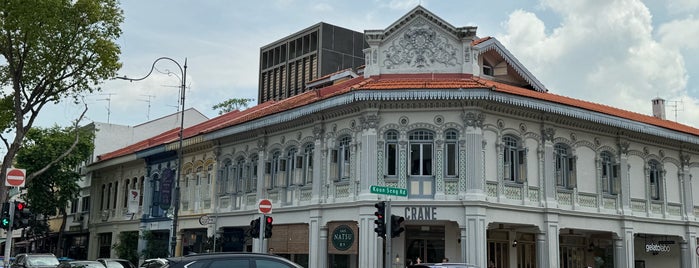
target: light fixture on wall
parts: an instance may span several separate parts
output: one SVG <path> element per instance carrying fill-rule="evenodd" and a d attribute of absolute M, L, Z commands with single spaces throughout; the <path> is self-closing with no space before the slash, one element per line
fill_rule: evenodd
<path fill-rule="evenodd" d="M 518 242 L 515 238 L 515 240 L 513 240 L 512 245 L 512 247 L 517 247 Z"/>
<path fill-rule="evenodd" d="M 396 258 L 394 259 L 396 264 L 400 264 L 401 259 L 400 258 L 398 254 L 394 257 Z"/>

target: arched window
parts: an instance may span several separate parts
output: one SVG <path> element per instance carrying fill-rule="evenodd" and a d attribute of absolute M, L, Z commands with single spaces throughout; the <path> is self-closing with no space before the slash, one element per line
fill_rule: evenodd
<path fill-rule="evenodd" d="M 301 184 L 299 180 L 300 180 L 302 173 L 302 169 L 300 165 L 301 161 L 295 157 L 297 157 L 298 148 L 292 147 L 287 149 L 286 159 L 285 164 L 285 170 L 287 171 L 284 186 L 297 185 Z"/>
<path fill-rule="evenodd" d="M 526 148 L 522 147 L 520 140 L 514 136 L 510 135 L 505 135 L 502 140 L 503 144 L 503 180 L 522 183 L 526 180 Z"/>
<path fill-rule="evenodd" d="M 604 151 L 600 155 L 601 167 L 602 193 L 608 194 L 615 195 L 619 193 L 620 186 L 620 182 L 619 177 L 620 167 L 618 163 L 616 163 L 615 159 L 612 153 L 608 151 Z"/>
<path fill-rule="evenodd" d="M 660 200 L 662 191 L 661 187 L 662 177 L 662 169 L 659 162 L 655 160 L 651 160 L 648 162 L 649 174 L 650 198 L 653 200 Z"/>
<path fill-rule="evenodd" d="M 267 189 L 271 189 L 278 186 L 279 182 L 277 181 L 279 174 L 283 172 L 281 169 L 281 156 L 281 152 L 278 150 L 276 150 L 271 153 L 271 159 L 267 163 L 266 170 L 265 186 L 266 184 Z"/>
<path fill-rule="evenodd" d="M 334 180 L 348 180 L 350 176 L 350 147 L 351 137 L 347 135 L 338 138 L 338 144 L 335 150 L 333 150 L 333 156 L 331 166 L 332 173 L 335 177 Z"/>
<path fill-rule="evenodd" d="M 558 187 L 569 189 L 573 189 L 576 185 L 575 157 L 572 154 L 572 150 L 568 145 L 561 143 L 556 143 L 554 146 L 555 170 L 556 181 Z"/>
<path fill-rule="evenodd" d="M 302 165 L 302 173 L 303 175 L 302 184 L 309 184 L 313 182 L 313 164 L 314 144 L 312 143 L 307 143 L 304 148 L 304 153 L 302 157 L 303 158 L 300 164 Z"/>
<path fill-rule="evenodd" d="M 410 175 L 425 176 L 433 175 L 432 169 L 433 159 L 433 145 L 434 135 L 432 132 L 424 130 L 417 130 L 409 133 L 410 151 L 410 163 L 409 161 Z"/>
<path fill-rule="evenodd" d="M 385 153 L 385 175 L 391 177 L 397 177 L 398 161 L 398 139 L 399 135 L 398 131 L 394 130 L 388 130 L 384 135 L 385 140 L 386 144 Z"/>
<path fill-rule="evenodd" d="M 453 129 L 450 129 L 444 132 L 445 138 L 445 142 L 444 153 L 445 157 L 444 170 L 444 176 L 449 178 L 453 178 L 458 177 L 458 140 L 459 136 L 457 130 Z"/>
<path fill-rule="evenodd" d="M 248 189 L 248 192 L 255 192 L 257 189 L 258 167 L 258 158 L 257 154 L 255 154 L 251 157 L 250 162 L 250 164 L 247 189 Z"/>
<path fill-rule="evenodd" d="M 244 188 L 243 189 L 246 178 L 245 177 L 245 159 L 242 157 L 240 157 L 235 160 L 233 179 L 233 183 L 234 185 L 232 191 L 234 193 L 242 193 Z"/>

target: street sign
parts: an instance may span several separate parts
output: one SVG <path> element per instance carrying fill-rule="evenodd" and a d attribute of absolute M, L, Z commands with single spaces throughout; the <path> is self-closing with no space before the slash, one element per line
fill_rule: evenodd
<path fill-rule="evenodd" d="M 388 187 L 384 186 L 371 185 L 370 188 L 370 192 L 376 194 L 381 194 L 397 196 L 407 196 L 407 189 L 401 188 Z"/>
<path fill-rule="evenodd" d="M 26 170 L 24 169 L 9 168 L 7 169 L 5 185 L 7 186 L 16 187 L 23 187 L 25 186 Z"/>
<path fill-rule="evenodd" d="M 259 201 L 258 208 L 259 213 L 266 214 L 270 214 L 272 211 L 272 204 L 270 200 L 268 199 L 263 199 Z"/>

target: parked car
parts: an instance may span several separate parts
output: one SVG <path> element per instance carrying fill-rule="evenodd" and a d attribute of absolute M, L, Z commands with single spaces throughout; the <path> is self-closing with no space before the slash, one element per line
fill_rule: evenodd
<path fill-rule="evenodd" d="M 69 261 L 63 261 L 56 267 L 59 268 L 105 268 L 105 267 L 102 263 L 97 261 L 79 260 L 71 260 Z"/>
<path fill-rule="evenodd" d="M 423 263 L 421 264 L 409 265 L 408 268 L 438 268 L 442 267 L 453 268 L 479 268 L 475 265 L 463 263 Z"/>
<path fill-rule="evenodd" d="M 143 262 L 140 266 L 142 268 L 160 268 L 168 264 L 167 260 L 162 258 L 156 258 L 154 259 L 148 259 Z"/>
<path fill-rule="evenodd" d="M 228 252 L 224 253 L 211 253 L 190 255 L 179 257 L 168 258 L 168 265 L 164 268 L 184 268 L 189 267 L 193 263 L 197 263 L 196 267 L 228 267 L 245 268 L 249 267 L 280 268 L 301 268 L 303 267 L 280 256 L 260 253 L 238 252 Z"/>
<path fill-rule="evenodd" d="M 50 253 L 23 253 L 15 256 L 15 259 L 12 263 L 10 267 L 15 268 L 54 268 L 58 266 L 59 262 L 56 256 Z"/>
<path fill-rule="evenodd" d="M 124 259 L 104 258 L 98 258 L 100 259 L 95 260 L 101 263 L 107 268 L 137 268 L 129 261 Z"/>

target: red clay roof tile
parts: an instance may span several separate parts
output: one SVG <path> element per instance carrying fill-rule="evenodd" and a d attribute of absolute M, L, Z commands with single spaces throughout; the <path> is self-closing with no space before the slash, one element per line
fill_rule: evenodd
<path fill-rule="evenodd" d="M 561 104 L 619 117 L 653 125 L 693 135 L 699 135 L 699 129 L 674 122 L 595 103 L 580 100 L 545 92 L 539 92 L 502 83 L 466 74 L 385 74 L 368 78 L 361 76 L 336 84 L 319 89 L 308 91 L 292 97 L 278 101 L 269 101 L 242 111 L 234 111 L 220 116 L 188 128 L 184 130 L 184 138 L 188 138 L 218 130 L 274 114 L 286 111 L 351 91 L 360 90 L 428 89 L 478 89 L 487 88 L 492 90 Z M 156 146 L 177 141 L 179 128 L 175 128 L 159 135 L 124 148 L 99 156 L 100 161 L 133 153 Z M 481 42 L 489 38 L 483 38 Z"/>

